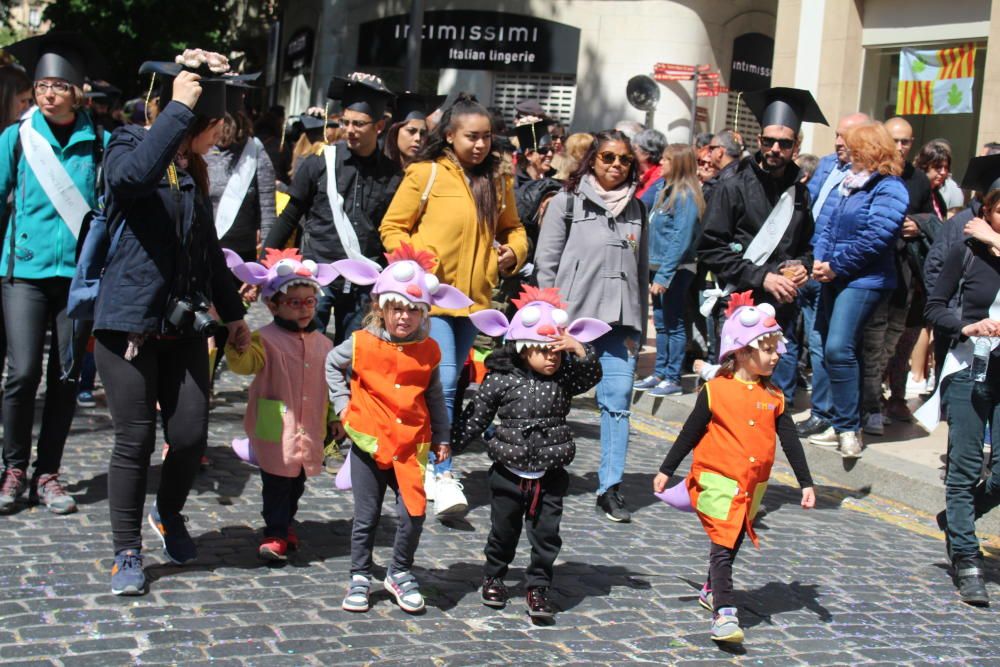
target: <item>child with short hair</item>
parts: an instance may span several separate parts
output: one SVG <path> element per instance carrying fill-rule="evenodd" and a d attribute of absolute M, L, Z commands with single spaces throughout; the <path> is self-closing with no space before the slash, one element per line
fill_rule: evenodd
<path fill-rule="evenodd" d="M 355 612 L 368 612 L 373 561 L 372 554 L 386 487 L 395 491 L 398 522 L 392 556 L 383 584 L 403 611 L 416 614 L 425 607 L 418 583 L 411 571 L 426 512 L 424 478 L 429 450 L 441 461 L 450 457 L 450 425 L 438 369 L 441 353 L 437 343 L 428 336 L 430 305 L 451 309 L 467 308 L 473 302 L 456 288 L 441 284 L 433 272 L 438 260 L 429 252 L 415 250 L 405 243 L 386 256 L 390 264 L 381 273 L 375 264 L 359 260 L 340 260 L 333 265 L 353 285 L 373 285 L 371 310 L 363 328 L 332 350 L 325 361 L 330 399 L 352 444 L 347 460 L 354 499 L 354 518 L 351 540 L 351 580 L 341 608 Z"/>
<path fill-rule="evenodd" d="M 495 437 L 489 441 L 488 454 L 494 462 L 489 471 L 492 524 L 485 549 L 486 561 L 482 583 L 481 600 L 487 606 L 502 608 L 508 603 L 508 592 L 503 580 L 513 559 L 525 520 L 531 548 L 531 561 L 527 571 L 527 606 L 531 618 L 550 618 L 555 613 L 548 600 L 554 562 L 561 548 L 560 525 L 564 497 L 570 480 L 565 468 L 576 457 L 571 427 L 566 422 L 573 397 L 597 385 L 603 373 L 594 349 L 583 345 L 612 330 L 606 323 L 585 317 L 571 323 L 555 288 L 540 289 L 526 285 L 519 298 L 511 300 L 518 310 L 510 321 L 498 310 L 482 310 L 469 315 L 475 325 L 487 335 L 504 338 L 504 344 L 485 360 L 489 370 L 477 393 L 456 422 L 453 439 L 456 452 L 480 436 L 499 413 L 500 421 Z"/>
<path fill-rule="evenodd" d="M 783 394 L 769 379 L 784 347 L 782 331 L 775 318 L 775 309 L 769 304 L 754 305 L 750 291 L 732 295 L 721 334 L 720 368 L 716 376 L 705 384 L 691 413 L 653 480 L 654 492 L 663 493 L 670 478 L 687 454 L 694 451 L 691 469 L 684 481 L 687 493 L 680 494 L 687 509 L 693 507 L 711 541 L 708 578 L 699 595 L 699 604 L 714 612 L 710 637 L 718 642 L 741 643 L 744 637 L 733 598 L 732 565 L 746 535 L 758 546 L 753 521 L 765 491 L 774 459 L 776 437 L 780 442 L 802 491 L 801 506 L 808 510 L 816 504 L 813 483 L 795 425 L 786 410 Z"/>
<path fill-rule="evenodd" d="M 229 268 L 244 284 L 262 286 L 261 295 L 274 321 L 253 333 L 250 347 L 243 353 L 227 342 L 225 353 L 230 370 L 238 374 L 255 376 L 250 388 L 244 424 L 249 441 L 248 455 L 259 465 L 262 483 L 264 530 L 257 554 L 266 561 L 285 561 L 288 551 L 297 549 L 299 545 L 293 522 L 307 477 L 322 472 L 323 446 L 328 424 L 328 406 L 325 382 L 320 369 L 333 344 L 318 328 L 314 315 L 320 289 L 338 276 L 332 265 L 303 260 L 297 249 L 276 250 L 268 248 L 263 262 L 244 262 L 235 252 L 224 250 Z"/>

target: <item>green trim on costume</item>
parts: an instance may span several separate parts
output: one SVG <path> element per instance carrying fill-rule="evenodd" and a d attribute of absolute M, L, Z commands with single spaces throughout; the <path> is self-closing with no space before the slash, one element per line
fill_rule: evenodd
<path fill-rule="evenodd" d="M 353 429 L 346 421 L 343 425 L 345 430 L 354 444 L 360 449 L 370 455 L 374 455 L 378 445 L 377 438 Z"/>
<path fill-rule="evenodd" d="M 701 471 L 698 480 L 698 484 L 701 489 L 698 499 L 696 508 L 698 512 L 712 518 L 723 520 L 727 519 L 735 496 L 738 490 L 738 482 L 720 474 L 708 471 Z"/>

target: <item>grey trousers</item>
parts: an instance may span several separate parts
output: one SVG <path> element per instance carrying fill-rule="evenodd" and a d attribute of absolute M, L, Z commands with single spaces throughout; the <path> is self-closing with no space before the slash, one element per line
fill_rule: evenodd
<path fill-rule="evenodd" d="M 897 345 L 906 327 L 907 318 L 912 301 L 912 291 L 907 296 L 905 306 L 893 305 L 891 297 L 879 304 L 865 328 L 863 336 L 863 373 L 861 411 L 862 416 L 880 411 L 883 394 L 883 378 L 887 367 L 896 350 Z"/>
<path fill-rule="evenodd" d="M 372 554 L 383 501 L 388 486 L 396 493 L 396 506 L 398 522 L 393 548 L 392 562 L 388 569 L 388 574 L 411 570 L 423 526 L 425 516 L 410 516 L 400 495 L 394 471 L 380 469 L 370 455 L 353 446 L 350 451 L 351 479 L 354 502 L 354 517 L 351 541 L 351 574 L 371 575 L 373 561 Z"/>

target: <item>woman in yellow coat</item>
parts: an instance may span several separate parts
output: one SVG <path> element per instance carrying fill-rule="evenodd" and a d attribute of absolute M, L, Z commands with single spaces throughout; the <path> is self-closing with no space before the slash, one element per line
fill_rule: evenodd
<path fill-rule="evenodd" d="M 391 252 L 404 243 L 433 252 L 440 260 L 435 273 L 442 283 L 452 285 L 468 295 L 475 302 L 469 308 L 456 310 L 431 308 L 430 336 L 438 343 L 442 354 L 439 370 L 449 415 L 454 418 L 454 400 L 459 374 L 477 333 L 468 313 L 489 308 L 491 295 L 502 274 L 513 275 L 525 261 L 528 251 L 527 235 L 517 215 L 511 173 L 501 155 L 492 151 L 492 122 L 488 111 L 472 97 L 462 95 L 444 113 L 440 123 L 429 135 L 428 142 L 408 168 L 379 229 L 384 247 Z M 427 485 L 428 500 L 433 498 L 437 515 L 462 514 L 468 507 L 460 484 L 452 477 L 450 459 L 438 466 L 428 466 Z"/>

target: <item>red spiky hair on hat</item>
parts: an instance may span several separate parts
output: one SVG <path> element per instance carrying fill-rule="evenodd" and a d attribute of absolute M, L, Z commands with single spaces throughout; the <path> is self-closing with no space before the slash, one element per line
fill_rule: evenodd
<path fill-rule="evenodd" d="M 756 306 L 752 297 L 752 291 L 746 291 L 744 292 L 731 294 L 729 304 L 725 312 L 725 317 L 731 317 L 738 308 L 745 306 Z"/>
<path fill-rule="evenodd" d="M 519 309 L 533 302 L 543 302 L 551 304 L 557 308 L 564 309 L 566 305 L 561 301 L 558 288 L 540 288 L 530 285 L 522 285 L 522 290 L 519 298 L 511 299 L 512 303 Z"/>
<path fill-rule="evenodd" d="M 301 262 L 302 258 L 298 248 L 288 248 L 279 250 L 272 248 L 267 248 L 265 256 L 261 261 L 262 265 L 268 268 L 272 268 L 277 262 L 283 259 L 290 259 Z"/>
<path fill-rule="evenodd" d="M 397 249 L 389 253 L 385 253 L 385 257 L 389 263 L 400 261 L 409 260 L 416 262 L 424 271 L 433 272 L 438 263 L 438 258 L 432 253 L 426 250 L 418 250 L 403 241 Z"/>

